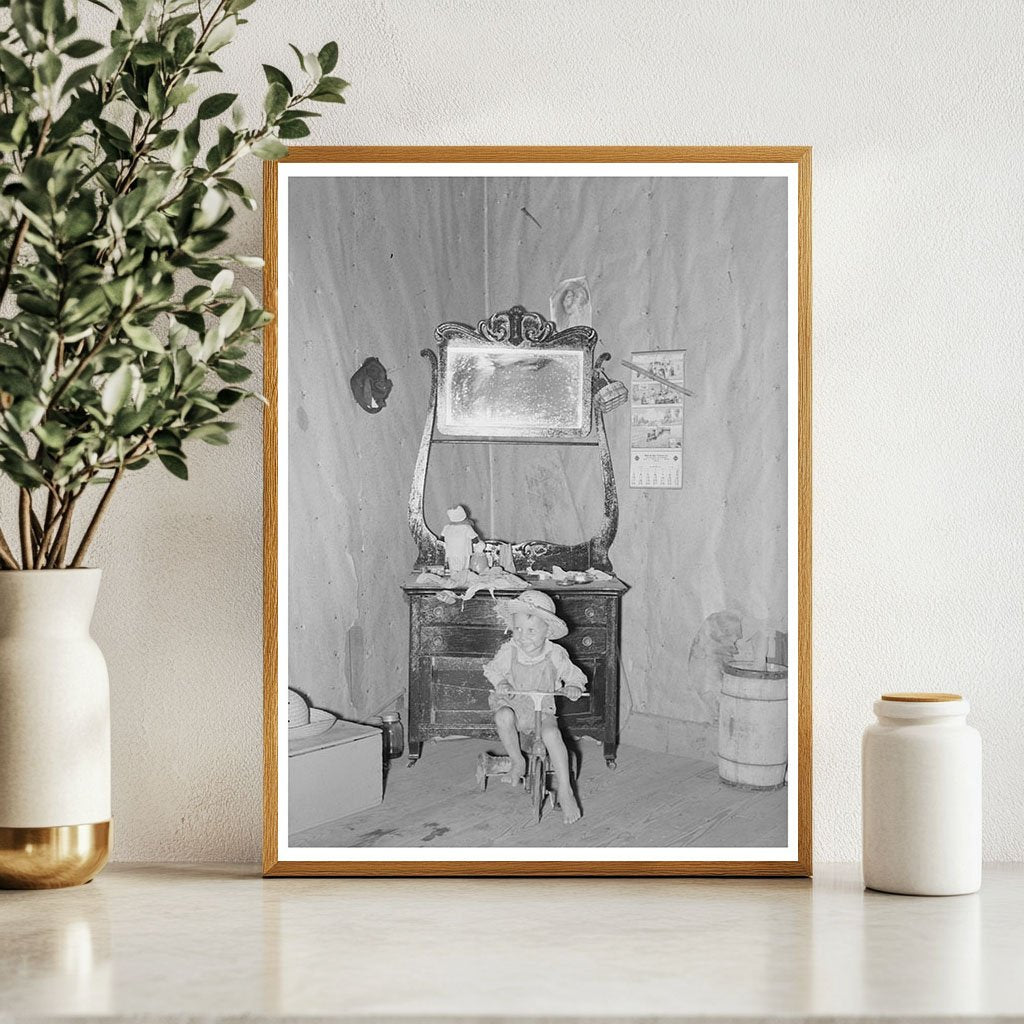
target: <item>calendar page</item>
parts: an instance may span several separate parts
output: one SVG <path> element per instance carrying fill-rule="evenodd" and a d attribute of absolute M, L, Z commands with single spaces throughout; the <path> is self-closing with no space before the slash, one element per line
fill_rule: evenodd
<path fill-rule="evenodd" d="M 682 488 L 682 471 L 684 350 L 658 350 L 633 353 L 631 375 L 630 486 L 636 488 Z"/>

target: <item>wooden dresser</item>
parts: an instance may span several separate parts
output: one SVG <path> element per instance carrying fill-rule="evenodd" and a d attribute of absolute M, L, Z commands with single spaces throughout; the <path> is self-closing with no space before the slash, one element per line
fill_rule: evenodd
<path fill-rule="evenodd" d="M 487 704 L 492 689 L 481 668 L 508 638 L 489 591 L 482 591 L 466 602 L 444 603 L 436 598 L 440 587 L 416 583 L 418 573 L 412 574 L 403 586 L 410 607 L 408 740 L 411 766 L 421 756 L 424 739 L 450 736 L 495 737 L 494 717 Z M 590 736 L 601 742 L 607 766 L 614 768 L 618 735 L 620 603 L 627 586 L 616 579 L 562 587 L 549 580 L 531 584 L 532 588 L 547 591 L 553 598 L 557 612 L 570 628 L 569 634 L 558 642 L 588 677 L 588 693 L 575 703 L 559 697 L 559 718 L 570 737 Z M 495 589 L 495 598 L 513 597 L 518 591 Z"/>

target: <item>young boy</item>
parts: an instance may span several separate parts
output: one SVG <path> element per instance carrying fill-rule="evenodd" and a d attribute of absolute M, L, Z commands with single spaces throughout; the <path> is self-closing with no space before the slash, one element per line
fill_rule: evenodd
<path fill-rule="evenodd" d="M 567 636 L 568 626 L 556 615 L 552 598 L 542 591 L 526 590 L 516 599 L 499 602 L 499 612 L 512 631 L 512 640 L 504 644 L 482 671 L 495 690 L 489 697 L 489 706 L 494 711 L 497 732 L 511 760 L 513 778 L 522 779 L 526 767 L 519 740 L 519 730 L 532 731 L 535 724 L 535 708 L 531 698 L 517 695 L 517 691 L 541 691 L 552 694 L 560 688 L 568 699 L 576 701 L 586 691 L 586 676 L 571 661 L 567 652 L 552 641 Z M 581 817 L 581 811 L 572 789 L 567 750 L 557 722 L 554 696 L 545 696 L 542 703 L 541 737 L 550 756 L 555 773 L 558 798 L 565 824 L 572 824 Z"/>

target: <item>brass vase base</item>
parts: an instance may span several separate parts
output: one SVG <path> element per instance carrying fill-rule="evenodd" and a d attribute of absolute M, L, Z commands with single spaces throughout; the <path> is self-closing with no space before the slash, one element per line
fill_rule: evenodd
<path fill-rule="evenodd" d="M 88 824 L 45 827 L 0 827 L 0 889 L 43 889 L 76 886 L 88 882 L 98 874 L 109 858 L 111 821 Z"/>

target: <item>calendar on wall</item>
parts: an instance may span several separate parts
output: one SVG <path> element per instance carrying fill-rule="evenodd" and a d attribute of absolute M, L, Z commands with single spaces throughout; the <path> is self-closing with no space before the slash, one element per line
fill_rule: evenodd
<path fill-rule="evenodd" d="M 683 387 L 685 350 L 656 350 L 633 353 L 632 361 L 624 361 L 631 371 L 630 389 L 631 405 L 630 434 L 630 488 L 682 488 L 683 401 L 689 392 Z"/>

